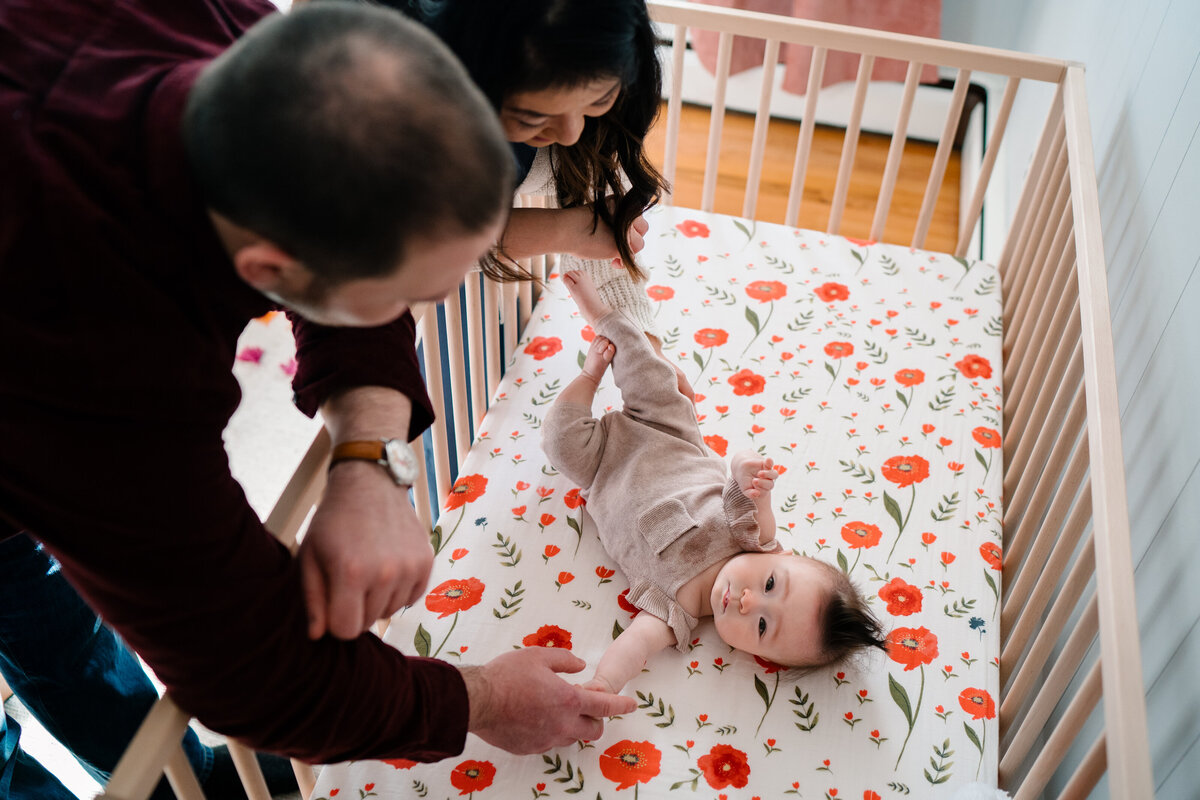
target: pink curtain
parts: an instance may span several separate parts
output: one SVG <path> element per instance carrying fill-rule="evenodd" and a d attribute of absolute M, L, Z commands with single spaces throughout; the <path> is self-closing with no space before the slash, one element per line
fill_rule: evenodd
<path fill-rule="evenodd" d="M 756 11 L 936 38 L 940 36 L 941 0 L 692 0 L 710 5 Z M 785 63 L 783 90 L 803 95 L 807 90 L 812 47 L 785 45 L 781 48 L 780 61 Z M 821 87 L 856 79 L 859 65 L 859 55 L 830 50 L 827 54 Z M 731 61 L 731 74 L 761 66 L 765 51 L 765 41 L 735 36 Z M 718 43 L 717 32 L 697 30 L 693 34 L 693 46 L 706 69 L 715 72 Z M 892 59 L 875 59 L 871 79 L 877 81 L 904 81 L 907 68 L 904 62 Z M 921 72 L 921 81 L 928 83 L 938 81 L 936 65 L 927 65 Z"/>

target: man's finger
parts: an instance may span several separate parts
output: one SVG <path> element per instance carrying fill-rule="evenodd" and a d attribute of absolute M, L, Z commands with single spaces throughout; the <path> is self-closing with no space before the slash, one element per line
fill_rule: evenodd
<path fill-rule="evenodd" d="M 555 672 L 578 673 L 586 667 L 586 662 L 563 649 L 542 647 L 544 662 L 546 666 Z"/>
<path fill-rule="evenodd" d="M 580 702 L 580 714 L 589 717 L 601 718 L 633 712 L 637 705 L 636 700 L 632 698 L 598 691 L 591 691 L 576 687 L 572 687 Z"/>
<path fill-rule="evenodd" d="M 308 634 L 311 639 L 316 640 L 325 634 L 327 625 L 326 610 L 327 595 L 324 576 L 315 559 L 302 554 L 301 559 L 301 569 L 302 585 L 309 622 L 308 629 Z"/>
<path fill-rule="evenodd" d="M 355 639 L 365 628 L 364 619 L 365 612 L 364 603 L 366 599 L 363 588 L 352 587 L 344 583 L 334 586 L 329 600 L 328 623 L 329 630 L 339 639 Z"/>

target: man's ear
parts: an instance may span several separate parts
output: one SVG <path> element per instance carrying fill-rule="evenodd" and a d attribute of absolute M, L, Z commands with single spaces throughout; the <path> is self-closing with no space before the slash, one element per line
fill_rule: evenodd
<path fill-rule="evenodd" d="M 267 240 L 258 240 L 237 249 L 231 256 L 237 273 L 250 286 L 261 292 L 273 295 L 290 295 L 303 287 L 311 277 L 307 270 L 293 257 L 277 246 Z"/>

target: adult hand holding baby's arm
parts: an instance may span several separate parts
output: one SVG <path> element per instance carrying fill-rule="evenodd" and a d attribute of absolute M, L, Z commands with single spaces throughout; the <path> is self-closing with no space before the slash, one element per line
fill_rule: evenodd
<path fill-rule="evenodd" d="M 533 754 L 581 740 L 597 740 L 603 732 L 603 718 L 633 711 L 637 704 L 632 698 L 586 690 L 568 683 L 558 676 L 559 672 L 573 673 L 581 671 L 587 663 L 562 649 L 531 647 L 502 655 L 481 666 L 461 668 L 461 673 L 467 686 L 470 709 L 469 730 L 492 745 L 516 754 Z"/>
<path fill-rule="evenodd" d="M 674 644 L 675 640 L 674 631 L 663 621 L 643 610 L 607 649 L 598 666 L 595 675 L 581 686 L 585 689 L 602 692 L 619 692 L 629 680 L 639 673 L 651 655 Z"/>

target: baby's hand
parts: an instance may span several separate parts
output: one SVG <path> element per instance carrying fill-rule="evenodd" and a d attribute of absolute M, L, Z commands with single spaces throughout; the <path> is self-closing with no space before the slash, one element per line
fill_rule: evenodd
<path fill-rule="evenodd" d="M 621 687 L 612 687 L 609 682 L 600 676 L 596 675 L 583 684 L 579 687 L 589 691 L 595 691 L 614 694 L 619 693 Z"/>

